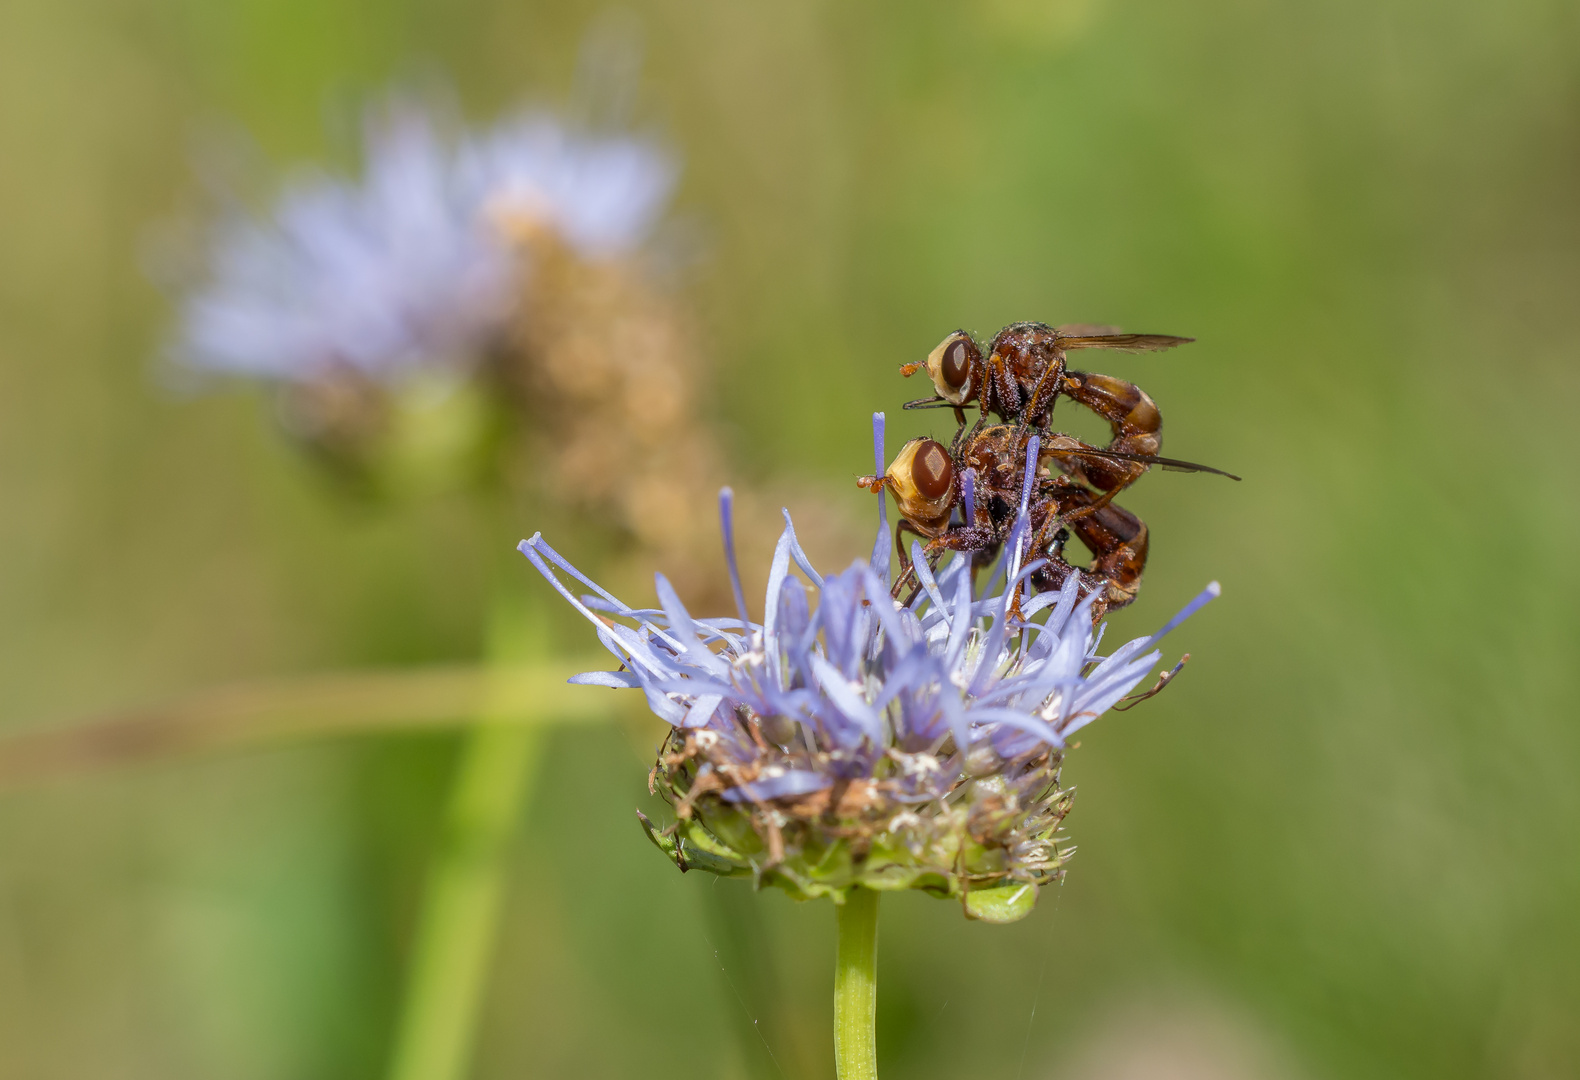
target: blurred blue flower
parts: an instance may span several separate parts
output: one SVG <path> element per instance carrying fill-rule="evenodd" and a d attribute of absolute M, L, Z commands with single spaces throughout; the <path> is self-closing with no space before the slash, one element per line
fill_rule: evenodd
<path fill-rule="evenodd" d="M 720 495 L 726 553 L 739 619 L 694 619 L 663 575 L 656 578 L 660 609 L 633 609 L 589 579 L 536 535 L 519 548 L 563 596 L 588 618 L 623 668 L 578 675 L 573 683 L 642 690 L 652 711 L 674 729 L 658 769 L 683 821 L 693 848 L 723 860 L 716 873 L 738 868 L 810 897 L 859 883 L 874 888 L 922 888 L 945 895 L 1047 882 L 1056 876 L 1063 857 L 1053 838 L 1070 798 L 1057 787 L 1057 767 L 1067 739 L 1133 691 L 1158 662 L 1157 640 L 1219 593 L 1214 582 L 1159 631 L 1100 656 L 1090 612 L 1096 592 L 1081 598 L 1074 574 L 1061 592 L 1031 596 L 1029 582 L 1042 560 L 1024 560 L 1029 528 L 1025 504 L 987 591 L 976 596 L 969 561 L 957 557 L 934 575 L 918 543 L 910 554 L 922 588 L 909 606 L 890 599 L 888 525 L 883 514 L 872 558 L 826 578 L 815 570 L 798 542 L 789 514 L 770 569 L 762 623 L 748 619 L 733 550 L 730 492 Z M 654 831 L 654 839 L 686 869 L 680 840 Z M 560 571 L 594 591 L 580 598 L 560 579 Z M 878 467 L 882 469 L 882 413 L 875 417 Z M 793 563 L 812 585 L 817 601 L 790 571 Z M 1034 473 L 1037 447 L 1031 446 L 1027 469 Z"/>
<path fill-rule="evenodd" d="M 673 160 L 653 141 L 629 136 L 599 136 L 572 129 L 547 113 L 524 114 L 475 135 L 449 135 L 435 110 L 399 103 L 375 111 L 365 128 L 363 175 L 354 181 L 312 174 L 289 184 L 266 219 L 233 212 L 213 231 L 204 282 L 187 297 L 173 354 L 184 368 L 304 382 L 343 372 L 385 381 L 425 368 L 463 368 L 479 360 L 504 331 L 530 268 L 516 240 L 523 223 L 551 231 L 581 257 L 598 260 L 629 252 L 644 240 L 669 196 L 677 173 Z"/>

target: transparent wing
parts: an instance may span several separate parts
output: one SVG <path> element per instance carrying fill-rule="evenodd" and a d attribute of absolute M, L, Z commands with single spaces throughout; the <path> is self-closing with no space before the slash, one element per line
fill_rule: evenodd
<path fill-rule="evenodd" d="M 1090 448 L 1053 449 L 1054 456 L 1073 456 L 1103 458 L 1115 460 L 1121 460 L 1159 466 L 1168 471 L 1189 472 L 1203 472 L 1223 476 L 1233 480 L 1240 481 L 1241 477 L 1223 470 L 1197 463 L 1164 457 Z"/>
<path fill-rule="evenodd" d="M 1064 337 L 1105 337 L 1123 334 L 1121 327 L 1111 325 L 1099 324 L 1073 323 L 1075 324 L 1065 324 L 1055 327 L 1056 333 Z"/>
<path fill-rule="evenodd" d="M 1077 335 L 1066 338 L 1061 328 L 1058 345 L 1065 350 L 1086 349 L 1105 349 L 1129 352 L 1145 352 L 1166 350 L 1195 340 L 1194 338 L 1168 335 L 1110 333 L 1104 334 Z"/>

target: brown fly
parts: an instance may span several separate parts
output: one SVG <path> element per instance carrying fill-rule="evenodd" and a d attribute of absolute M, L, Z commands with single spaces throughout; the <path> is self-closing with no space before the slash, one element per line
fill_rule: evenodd
<path fill-rule="evenodd" d="M 1130 352 L 1160 351 L 1190 342 L 1192 338 L 1169 335 L 1121 333 L 1116 328 L 1084 325 L 1056 326 L 1024 321 L 1006 327 L 995 336 L 986 355 L 968 332 L 961 330 L 948 335 L 923 362 L 903 365 L 901 371 L 906 377 L 926 368 L 936 390 L 935 396 L 906 403 L 906 408 L 952 408 L 961 427 L 966 426 L 965 406 L 975 401 L 981 410 L 980 430 L 990 415 L 1044 432 L 1047 445 L 1060 451 L 1058 467 L 1069 476 L 1111 496 L 1138 479 L 1152 465 L 1240 478 L 1215 468 L 1160 456 L 1162 415 L 1151 397 L 1137 385 L 1112 376 L 1071 370 L 1067 363 L 1066 352 L 1085 349 L 1105 349 Z M 1112 441 L 1105 447 L 1095 447 L 1069 435 L 1049 432 L 1054 405 L 1061 395 L 1087 408 L 1109 423 Z"/>
<path fill-rule="evenodd" d="M 991 561 L 1011 535 L 1025 488 L 1030 441 L 1037 434 L 1021 425 L 1001 424 L 973 430 L 948 447 L 933 439 L 914 439 L 903 446 L 883 476 L 862 476 L 856 483 L 870 491 L 894 493 L 901 519 L 895 534 L 906 568 L 893 587 L 896 597 L 914 582 L 914 569 L 904 557 L 904 534 L 912 533 L 926 541 L 924 552 L 934 564 L 946 551 L 968 552 L 979 565 Z M 1099 592 L 1091 610 L 1094 620 L 1131 602 L 1137 593 L 1148 554 L 1148 528 L 1138 517 L 1110 502 L 1111 495 L 1095 493 L 1067 475 L 1052 473 L 1047 466 L 1061 463 L 1072 451 L 1043 443 L 1040 437 L 1027 504 L 1031 534 L 1029 551 L 1046 563 L 1031 576 L 1034 591 L 1058 590 L 1075 574 L 1082 595 Z M 1070 564 L 1064 550 L 1072 532 L 1095 555 L 1085 567 Z"/>

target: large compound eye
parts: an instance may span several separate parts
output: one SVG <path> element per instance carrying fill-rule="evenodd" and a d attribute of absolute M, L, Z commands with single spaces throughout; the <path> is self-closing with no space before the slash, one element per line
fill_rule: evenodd
<path fill-rule="evenodd" d="M 968 339 L 963 336 L 959 336 L 946 346 L 940 362 L 940 375 L 944 382 L 952 389 L 957 391 L 965 385 L 970 375 L 970 344 Z"/>
<path fill-rule="evenodd" d="M 925 365 L 938 395 L 945 401 L 955 405 L 963 405 L 975 392 L 972 385 L 975 367 L 981 363 L 981 354 L 975 342 L 965 330 L 958 330 L 945 337 L 929 354 Z"/>
<path fill-rule="evenodd" d="M 912 459 L 911 468 L 911 480 L 918 492 L 927 500 L 936 500 L 948 493 L 952 485 L 953 465 L 946 447 L 933 440 L 923 440 Z"/>

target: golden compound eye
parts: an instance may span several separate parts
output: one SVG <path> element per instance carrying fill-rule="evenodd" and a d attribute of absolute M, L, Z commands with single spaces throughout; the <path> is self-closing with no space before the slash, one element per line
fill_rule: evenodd
<path fill-rule="evenodd" d="M 946 347 L 940 363 L 940 376 L 951 389 L 958 390 L 965 385 L 970 375 L 970 344 L 965 337 L 958 337 Z"/>
<path fill-rule="evenodd" d="M 911 478 L 913 484 L 922 497 L 929 500 L 936 500 L 947 494 L 951 488 L 953 476 L 953 466 L 947 450 L 935 440 L 923 440 L 912 459 Z"/>

